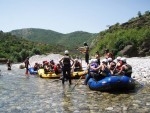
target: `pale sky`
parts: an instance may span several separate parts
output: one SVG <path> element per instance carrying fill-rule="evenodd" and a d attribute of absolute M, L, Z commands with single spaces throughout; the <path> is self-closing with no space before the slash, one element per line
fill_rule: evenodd
<path fill-rule="evenodd" d="M 4 32 L 8 32 L 12 30 L 20 29 L 25 28 L 39 28 L 44 29 L 51 30 L 62 33 L 70 33 L 76 31 L 84 31 L 92 33 L 97 33 L 106 29 L 107 29 L 106 25 L 112 25 L 118 23 L 116 22 L 122 23 L 126 22 L 133 17 L 137 17 L 138 11 L 141 11 L 142 15 L 146 11 L 150 11 L 150 0 L 0 0 L 0 29 Z"/>

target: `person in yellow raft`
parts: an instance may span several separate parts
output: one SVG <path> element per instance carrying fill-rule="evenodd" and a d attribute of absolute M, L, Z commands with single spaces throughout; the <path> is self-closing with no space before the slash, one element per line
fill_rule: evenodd
<path fill-rule="evenodd" d="M 74 63 L 74 61 L 69 55 L 69 51 L 67 50 L 65 50 L 64 54 L 66 55 L 62 57 L 59 61 L 60 64 L 62 64 L 62 69 L 63 73 L 62 84 L 64 84 L 65 80 L 65 79 L 69 80 L 69 85 L 71 85 L 72 84 L 71 79 L 71 68 Z M 72 65 L 71 63 L 72 61 Z"/>

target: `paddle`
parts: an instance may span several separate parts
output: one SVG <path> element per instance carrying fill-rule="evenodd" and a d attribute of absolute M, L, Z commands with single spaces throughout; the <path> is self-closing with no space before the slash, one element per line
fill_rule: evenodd
<path fill-rule="evenodd" d="M 73 87 L 70 91 L 72 92 L 77 85 L 85 74 L 84 74 L 82 75 L 81 75 L 79 79 L 77 81 Z M 85 72 L 86 74 L 86 71 Z"/>

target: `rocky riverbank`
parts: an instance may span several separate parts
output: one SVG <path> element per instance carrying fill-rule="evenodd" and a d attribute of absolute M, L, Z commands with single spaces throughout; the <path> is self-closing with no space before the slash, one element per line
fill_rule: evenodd
<path fill-rule="evenodd" d="M 132 78 L 136 79 L 136 80 L 142 84 L 146 84 L 150 83 L 150 56 L 146 57 L 137 57 L 127 58 L 127 63 L 129 63 L 132 67 L 133 69 Z M 54 62 L 58 63 L 58 62 L 62 57 L 62 55 L 58 54 L 51 54 L 47 55 L 37 55 L 33 56 L 29 59 L 31 66 L 35 65 L 33 64 L 37 62 L 39 63 L 43 63 L 41 62 L 46 60 L 49 61 L 52 59 L 54 60 Z M 86 65 L 84 61 L 85 60 L 82 60 L 82 64 L 85 68 Z M 19 67 L 20 64 L 17 64 L 14 66 Z"/>

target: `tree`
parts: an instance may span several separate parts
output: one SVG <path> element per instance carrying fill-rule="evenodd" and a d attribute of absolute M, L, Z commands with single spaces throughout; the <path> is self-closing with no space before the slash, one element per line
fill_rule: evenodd
<path fill-rule="evenodd" d="M 140 11 L 138 11 L 138 17 L 141 17 L 142 15 Z"/>

